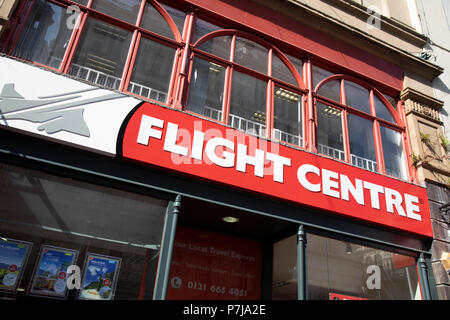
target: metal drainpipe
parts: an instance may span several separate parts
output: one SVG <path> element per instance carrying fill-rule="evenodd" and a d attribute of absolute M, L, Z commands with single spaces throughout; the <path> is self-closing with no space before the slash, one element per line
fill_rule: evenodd
<path fill-rule="evenodd" d="M 307 300 L 307 290 L 306 267 L 306 257 L 305 253 L 306 245 L 306 234 L 303 225 L 300 225 L 298 230 L 297 237 L 297 268 L 298 290 L 298 300 Z"/>
<path fill-rule="evenodd" d="M 165 300 L 168 286 L 171 262 L 172 254 L 174 243 L 177 220 L 181 204 L 181 196 L 177 195 L 174 201 L 170 201 L 167 209 L 167 213 L 164 226 L 162 243 L 161 244 L 160 258 L 158 264 L 158 268 L 155 285 L 153 299 L 156 300 Z"/>
<path fill-rule="evenodd" d="M 423 253 L 421 253 L 419 257 L 418 264 L 419 273 L 420 281 L 422 289 L 423 296 L 423 300 L 431 300 L 431 296 L 430 291 L 428 278 L 426 261 Z"/>

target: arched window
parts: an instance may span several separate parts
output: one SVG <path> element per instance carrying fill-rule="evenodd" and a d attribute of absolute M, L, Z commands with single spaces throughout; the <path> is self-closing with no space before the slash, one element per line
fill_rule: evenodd
<path fill-rule="evenodd" d="M 25 27 L 16 31 L 12 41 L 12 55 L 65 72 L 77 78 L 118 90 L 126 91 L 144 98 L 167 102 L 171 90 L 176 67 L 176 57 L 182 46 L 182 36 L 186 14 L 179 10 L 152 0 L 110 0 L 76 1 L 79 5 L 76 11 L 63 1 L 32 0 L 26 12 L 29 16 Z"/>
<path fill-rule="evenodd" d="M 186 110 L 226 123 L 232 127 L 242 131 L 262 137 L 279 140 L 291 144 L 299 146 L 303 146 L 303 96 L 305 89 L 301 75 L 302 63 L 300 59 L 285 54 L 273 46 L 249 34 L 234 30 L 222 30 L 202 20 L 197 20 L 195 42 L 191 49 L 192 54 Z"/>
<path fill-rule="evenodd" d="M 363 81 L 353 77 L 342 75 L 327 75 L 317 85 L 314 92 L 316 111 L 316 126 L 317 148 L 319 153 L 348 162 L 356 166 L 375 172 L 380 172 L 403 179 L 407 179 L 407 166 L 403 144 L 404 126 L 401 119 L 395 109 L 383 94 Z"/>

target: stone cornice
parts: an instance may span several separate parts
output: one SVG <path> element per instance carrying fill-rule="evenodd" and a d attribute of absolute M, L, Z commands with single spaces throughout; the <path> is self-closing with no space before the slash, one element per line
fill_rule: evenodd
<path fill-rule="evenodd" d="M 431 81 L 444 72 L 443 68 L 428 61 L 422 59 L 377 37 L 375 37 L 364 31 L 342 21 L 328 15 L 314 8 L 299 0 L 283 0 L 287 5 L 301 10 L 308 15 L 303 14 L 299 15 L 299 20 L 314 27 L 314 18 L 321 20 L 322 30 L 326 30 L 331 35 L 371 53 L 412 73 L 420 76 L 429 81 Z M 382 25 L 388 27 L 388 30 L 395 30 L 398 37 L 404 39 L 422 48 L 425 45 L 427 38 L 408 27 L 392 19 L 382 16 L 380 17 Z M 327 0 L 331 5 L 343 7 L 348 11 L 354 12 L 363 19 L 367 20 L 368 14 L 363 8 L 364 7 L 350 0 Z M 264 5 L 265 0 L 253 0 Z"/>
<path fill-rule="evenodd" d="M 419 117 L 432 121 L 438 124 L 438 125 L 442 125 L 442 122 L 440 118 L 440 110 L 443 106 L 443 102 L 439 100 L 419 92 L 415 90 L 410 88 L 406 88 L 401 92 L 400 97 L 404 102 L 406 115 L 412 113 Z"/>

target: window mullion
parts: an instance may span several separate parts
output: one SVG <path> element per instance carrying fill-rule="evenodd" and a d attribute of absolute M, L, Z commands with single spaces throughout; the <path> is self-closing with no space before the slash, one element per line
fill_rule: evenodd
<path fill-rule="evenodd" d="M 304 138 L 305 140 L 305 148 L 312 152 L 317 153 L 316 138 L 316 119 L 314 106 L 312 74 L 311 60 L 308 58 L 304 64 L 304 78 L 306 82 L 305 84 L 308 90 L 307 103 L 307 108 L 305 108 L 304 116 L 305 122 L 304 126 L 305 134 Z"/>
<path fill-rule="evenodd" d="M 194 61 L 189 59 L 190 53 L 190 47 L 195 17 L 192 11 L 186 15 L 185 26 L 183 33 L 186 37 L 186 42 L 184 48 L 181 52 L 176 58 L 176 62 L 179 66 L 177 74 L 174 81 L 176 81 L 176 85 L 174 85 L 173 92 L 174 106 L 181 109 L 183 105 L 183 96 L 184 88 L 188 87 L 188 76 L 190 65 L 187 61 Z M 179 59 L 181 59 L 181 64 L 179 60 Z"/>
<path fill-rule="evenodd" d="M 379 121 L 375 120 L 373 129 L 374 131 L 375 146 L 377 163 L 378 163 L 378 172 L 385 174 L 384 156 L 381 135 L 380 126 Z"/>
<path fill-rule="evenodd" d="M 274 125 L 273 123 L 274 115 L 273 117 L 274 107 L 274 84 L 273 80 L 269 79 L 267 83 L 266 107 L 266 130 L 265 134 L 266 138 L 271 139 L 272 137 L 272 130 Z M 269 48 L 268 56 L 267 73 L 269 77 L 272 77 L 272 62 L 273 50 Z"/>
<path fill-rule="evenodd" d="M 139 48 L 139 41 L 141 37 L 140 33 L 136 30 L 134 30 L 132 39 L 130 45 L 126 61 L 124 67 L 119 88 L 119 91 L 126 91 L 127 89 L 127 85 L 131 76 L 131 75 L 137 52 Z"/>
<path fill-rule="evenodd" d="M 224 91 L 222 111 L 222 122 L 226 123 L 227 124 L 228 123 L 230 107 L 231 89 L 232 85 L 232 81 L 233 67 L 232 67 L 234 60 L 234 56 L 236 40 L 236 35 L 233 35 L 230 47 L 230 56 L 231 66 L 228 66 L 226 71 L 224 87 Z"/>
<path fill-rule="evenodd" d="M 80 13 L 81 18 L 80 23 L 77 30 L 74 34 L 76 34 L 71 45 L 71 47 L 68 47 L 65 58 L 64 65 L 60 65 L 61 71 L 61 72 L 66 73 L 68 73 L 73 57 L 78 46 L 82 35 L 84 31 L 87 19 L 88 19 L 89 13 L 87 12 L 85 13 Z"/>
<path fill-rule="evenodd" d="M 345 159 L 346 162 L 351 163 L 350 142 L 348 127 L 348 118 L 347 114 L 348 114 L 347 108 L 346 108 L 342 110 L 341 120 L 342 124 L 343 145 L 344 149 Z M 342 105 L 346 105 L 345 88 L 345 84 L 344 79 L 341 79 L 340 92 L 340 102 Z"/>
<path fill-rule="evenodd" d="M 64 73 L 68 72 L 68 68 L 69 68 L 71 57 L 73 56 L 72 52 L 72 48 L 76 47 L 76 43 L 77 44 L 80 37 L 79 36 L 81 33 L 86 19 L 87 13 L 81 12 L 80 13 L 75 24 L 74 29 L 71 36 L 67 47 L 60 65 L 59 70 L 59 71 Z"/>

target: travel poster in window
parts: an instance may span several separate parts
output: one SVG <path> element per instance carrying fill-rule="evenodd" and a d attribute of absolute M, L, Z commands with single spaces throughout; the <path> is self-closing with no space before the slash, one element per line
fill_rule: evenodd
<path fill-rule="evenodd" d="M 20 282 L 23 271 L 25 268 L 32 243 L 10 239 L 8 238 L 0 237 L 0 291 L 13 291 L 15 292 Z"/>

